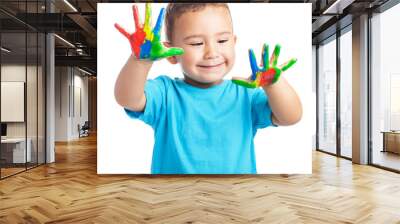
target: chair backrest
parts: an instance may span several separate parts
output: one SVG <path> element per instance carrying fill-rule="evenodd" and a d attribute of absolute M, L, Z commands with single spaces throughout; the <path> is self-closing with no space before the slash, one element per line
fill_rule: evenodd
<path fill-rule="evenodd" d="M 89 125 L 89 121 L 85 121 L 84 126 L 83 124 L 82 128 L 89 128 L 90 126 Z"/>

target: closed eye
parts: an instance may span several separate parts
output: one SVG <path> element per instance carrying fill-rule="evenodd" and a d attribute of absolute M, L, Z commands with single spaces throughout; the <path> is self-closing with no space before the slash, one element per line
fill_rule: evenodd
<path fill-rule="evenodd" d="M 219 40 L 218 43 L 224 43 L 228 41 L 228 39 L 223 39 L 225 40 Z"/>
<path fill-rule="evenodd" d="M 189 43 L 189 45 L 194 46 L 199 46 L 203 44 L 202 42 L 197 42 L 195 43 Z"/>

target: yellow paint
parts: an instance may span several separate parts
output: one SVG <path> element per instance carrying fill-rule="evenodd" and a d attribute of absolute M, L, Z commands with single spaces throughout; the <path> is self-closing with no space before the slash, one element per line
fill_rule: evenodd
<path fill-rule="evenodd" d="M 258 87 L 260 85 L 261 77 L 261 72 L 257 72 L 256 75 L 255 84 L 256 82 Z"/>
<path fill-rule="evenodd" d="M 152 41 L 153 39 L 153 33 L 151 27 L 151 7 L 150 3 L 146 3 L 146 10 L 145 17 L 145 21 L 143 29 L 146 34 L 146 39 Z"/>

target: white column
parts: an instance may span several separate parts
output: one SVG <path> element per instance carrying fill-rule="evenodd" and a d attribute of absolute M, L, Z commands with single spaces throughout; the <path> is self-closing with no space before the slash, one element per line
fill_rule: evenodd
<path fill-rule="evenodd" d="M 55 162 L 55 147 L 54 143 L 55 127 L 55 69 L 54 71 L 55 65 L 55 49 L 54 34 L 50 33 L 46 35 L 46 86 L 47 84 L 46 91 L 46 163 L 50 163 Z M 54 7 L 50 1 L 46 1 L 47 12 L 54 12 Z"/>
<path fill-rule="evenodd" d="M 46 163 L 51 163 L 55 161 L 54 135 L 55 133 L 55 74 L 54 69 L 55 65 L 54 50 L 55 45 L 54 42 L 54 38 L 53 34 L 47 34 L 46 39 L 46 50 L 47 48 L 46 55 L 47 66 L 46 83 L 47 86 L 46 99 L 47 106 L 46 111 L 46 143 L 47 146 L 46 151 Z"/>
<path fill-rule="evenodd" d="M 352 102 L 352 162 L 359 164 L 367 164 L 368 160 L 368 112 L 368 85 L 367 81 L 368 63 L 367 59 L 368 55 L 368 15 L 363 15 L 353 20 L 352 27 L 353 34 L 352 35 L 352 71 L 353 75 L 352 82 L 352 93 L 353 97 Z"/>

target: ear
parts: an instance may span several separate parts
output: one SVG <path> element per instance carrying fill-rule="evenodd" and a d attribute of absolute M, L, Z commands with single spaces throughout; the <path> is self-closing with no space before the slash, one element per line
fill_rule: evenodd
<path fill-rule="evenodd" d="M 234 45 L 235 45 L 237 40 L 237 36 L 235 34 L 234 36 Z"/>
<path fill-rule="evenodd" d="M 173 56 L 165 58 L 172 64 L 176 64 L 178 63 L 177 60 L 176 56 Z M 170 43 L 171 42 L 163 42 L 164 45 L 169 48 L 172 47 Z"/>

